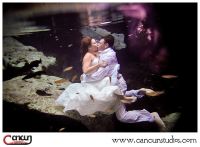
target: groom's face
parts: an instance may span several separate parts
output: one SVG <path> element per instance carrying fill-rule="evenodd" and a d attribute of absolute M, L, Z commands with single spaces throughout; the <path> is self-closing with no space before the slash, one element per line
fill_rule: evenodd
<path fill-rule="evenodd" d="M 98 50 L 101 51 L 105 50 L 107 47 L 107 46 L 104 39 L 101 39 L 98 44 Z"/>

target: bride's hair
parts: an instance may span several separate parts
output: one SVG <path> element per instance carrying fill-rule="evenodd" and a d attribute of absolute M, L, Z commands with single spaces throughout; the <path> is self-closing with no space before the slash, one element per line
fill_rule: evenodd
<path fill-rule="evenodd" d="M 81 41 L 80 51 L 81 57 L 80 61 L 84 60 L 83 59 L 83 58 L 88 51 L 89 46 L 90 48 L 92 38 L 88 36 L 84 37 L 83 38 Z"/>

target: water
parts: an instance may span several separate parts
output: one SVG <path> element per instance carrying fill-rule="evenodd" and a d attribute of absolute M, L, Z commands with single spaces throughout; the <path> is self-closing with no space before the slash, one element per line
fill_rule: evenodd
<path fill-rule="evenodd" d="M 195 17 L 186 17 L 190 15 L 194 16 L 196 15 L 195 4 L 153 4 L 145 5 L 150 16 L 147 25 L 149 27 L 154 31 L 154 38 L 157 30 L 160 35 L 157 43 L 151 42 L 146 45 L 146 34 L 139 36 L 140 40 L 133 36 L 138 33 L 136 30 L 140 22 L 138 18 L 134 17 L 126 16 L 126 11 L 119 11 L 118 9 L 121 4 L 115 4 L 111 5 L 107 4 L 101 4 L 100 7 L 95 7 L 97 10 L 94 9 L 94 5 L 81 7 L 78 4 L 72 8 L 76 9 L 73 11 L 64 4 L 64 9 L 59 5 L 60 11 L 54 11 L 54 5 L 52 4 L 47 12 L 45 5 L 40 5 L 41 10 L 34 11 L 36 15 L 29 15 L 27 9 L 25 9 L 27 13 L 23 14 L 29 16 L 23 16 L 23 21 L 34 22 L 34 26 L 41 26 L 51 30 L 47 31 L 39 32 L 14 37 L 26 45 L 33 46 L 46 55 L 56 57 L 56 65 L 52 66 L 47 69 L 46 74 L 71 79 L 75 74 L 79 77 L 82 72 L 79 51 L 81 37 L 82 39 L 81 29 L 85 27 L 99 27 L 112 33 L 123 34 L 125 35 L 124 42 L 126 44 L 126 48 L 120 50 L 116 50 L 118 59 L 121 66 L 120 72 L 122 73 L 126 81 L 127 81 L 128 89 L 146 87 L 156 89 L 163 89 L 167 85 L 170 90 L 169 94 L 165 95 L 162 100 L 155 100 L 151 101 L 147 100 L 145 108 L 158 111 L 164 115 L 170 112 L 179 111 L 183 112 L 186 116 L 181 119 L 185 121 L 189 124 L 193 124 L 186 130 L 195 130 L 194 126 L 196 126 L 195 122 L 196 118 L 191 118 L 189 122 L 187 118 L 190 116 L 187 110 L 191 110 L 192 114 L 196 115 L 197 89 L 197 61 L 197 50 L 196 29 L 197 27 Z M 159 80 L 161 74 L 174 74 L 178 76 L 178 81 L 172 82 L 175 88 L 170 89 L 170 81 L 164 82 Z M 69 66 L 73 66 L 73 71 L 67 73 L 62 70 Z M 26 5 L 23 8 L 35 10 L 32 6 Z M 133 14 L 133 10 L 129 10 L 129 14 Z M 94 11 L 85 11 L 89 8 Z M 75 82 L 79 82 L 79 78 L 77 78 Z M 184 124 L 180 122 L 180 126 L 184 126 Z M 69 11 L 64 11 L 65 8 L 69 9 Z M 179 127 L 181 131 L 185 128 Z M 187 98 L 191 98 L 189 103 Z"/>
<path fill-rule="evenodd" d="M 78 76 L 82 73 L 81 68 L 80 56 L 79 51 L 80 45 L 80 41 L 83 35 L 80 30 L 88 26 L 95 28 L 95 27 L 103 29 L 110 33 L 123 34 L 124 36 L 123 42 L 126 48 L 124 48 L 119 52 L 118 57 L 121 64 L 127 64 L 126 59 L 131 62 L 131 58 L 136 59 L 140 58 L 141 54 L 141 51 L 135 51 L 134 47 L 132 46 L 132 42 L 137 42 L 137 40 L 131 41 L 128 37 L 130 27 L 133 29 L 137 27 L 138 19 L 134 18 L 125 17 L 122 12 L 119 11 L 118 8 L 121 4 L 98 4 L 100 8 L 96 10 L 97 5 L 94 10 L 92 5 L 87 5 L 85 6 L 87 10 L 83 10 L 67 11 L 64 13 L 59 11 L 55 13 L 48 9 L 49 13 L 45 13 L 46 9 L 42 11 L 44 8 L 39 5 L 41 9 L 37 10 L 43 12 L 39 15 L 27 15 L 31 12 L 28 11 L 34 12 L 34 7 L 29 10 L 25 9 L 22 17 L 24 22 L 32 22 L 36 26 L 43 27 L 51 31 L 46 31 L 38 32 L 30 34 L 17 36 L 16 39 L 27 45 L 33 46 L 44 53 L 47 56 L 51 56 L 56 57 L 57 61 L 55 66 L 50 67 L 47 72 L 47 74 L 53 75 L 65 78 L 71 78 L 72 75 L 77 74 Z M 63 69 L 69 66 L 73 66 L 73 73 L 63 73 Z M 79 5 L 73 7 L 76 8 L 80 8 Z M 89 7 L 92 9 L 88 11 Z M 96 36 L 99 38 L 98 33 Z M 92 35 L 94 34 L 92 31 Z"/>

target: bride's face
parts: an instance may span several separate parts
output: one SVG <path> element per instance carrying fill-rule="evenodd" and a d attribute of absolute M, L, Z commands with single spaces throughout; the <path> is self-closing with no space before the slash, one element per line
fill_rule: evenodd
<path fill-rule="evenodd" d="M 91 46 L 89 47 L 89 51 L 93 52 L 97 52 L 98 51 L 97 44 L 96 40 L 94 39 L 92 39 L 91 42 Z"/>

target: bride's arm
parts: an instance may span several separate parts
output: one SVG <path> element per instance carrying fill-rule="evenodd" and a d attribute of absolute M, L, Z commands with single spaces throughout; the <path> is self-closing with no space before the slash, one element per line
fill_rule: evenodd
<path fill-rule="evenodd" d="M 97 64 L 92 66 L 90 66 L 92 61 L 92 56 L 90 54 L 86 54 L 83 59 L 83 63 L 82 67 L 83 73 L 87 74 L 97 69 L 101 66 L 101 64 Z"/>

